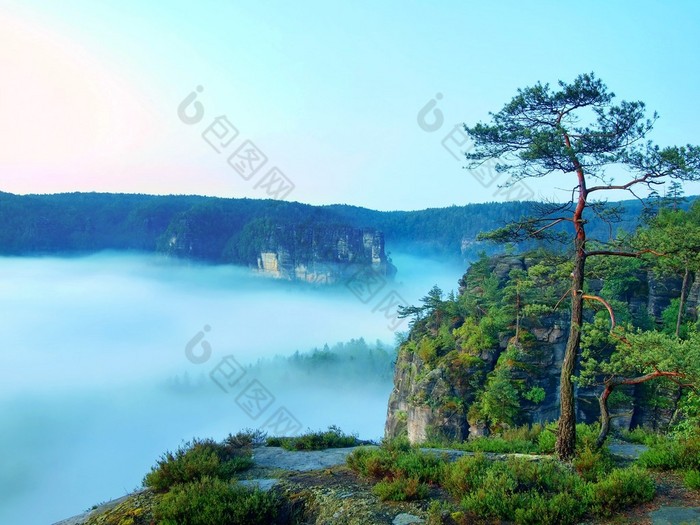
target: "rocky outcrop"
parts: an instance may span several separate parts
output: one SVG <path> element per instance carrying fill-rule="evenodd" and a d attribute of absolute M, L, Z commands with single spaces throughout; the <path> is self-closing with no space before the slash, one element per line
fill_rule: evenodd
<path fill-rule="evenodd" d="M 277 226 L 259 240 L 255 249 L 257 253 L 256 270 L 260 273 L 274 278 L 320 284 L 333 284 L 347 279 L 362 268 L 370 268 L 379 275 L 390 276 L 395 273 L 395 269 L 386 256 L 383 233 L 373 229 L 360 229 L 343 226 L 316 227 L 306 226 Z"/>
<path fill-rule="evenodd" d="M 395 368 L 394 387 L 389 400 L 385 434 L 389 439 L 405 433 L 413 443 L 434 439 L 463 440 L 488 433 L 488 427 L 470 410 L 480 392 L 484 390 L 488 374 L 494 370 L 500 356 L 513 347 L 506 336 L 495 345 L 484 348 L 470 361 L 464 362 L 464 352 L 458 348 L 434 364 L 426 364 L 417 351 L 409 349 L 406 344 L 401 346 Z M 536 388 L 545 394 L 541 400 L 521 399 L 520 420 L 524 422 L 543 423 L 556 420 L 559 415 L 559 377 L 570 325 L 567 310 L 560 314 L 541 317 L 536 322 L 522 327 L 530 335 L 530 342 L 514 350 L 518 361 L 509 370 L 510 380 L 521 384 L 523 391 Z M 679 394 L 677 389 L 657 382 L 626 388 L 623 393 L 632 398 L 632 403 L 611 408 L 614 426 L 621 429 L 639 425 L 660 429 L 671 421 Z M 658 320 L 662 312 L 679 293 L 680 279 L 660 279 L 650 273 L 641 272 L 638 278 L 640 284 L 627 301 L 631 314 Z M 576 391 L 578 421 L 593 422 L 599 418 L 598 388 L 581 388 Z M 534 262 L 519 256 L 502 256 L 490 259 L 490 272 L 504 285 L 511 270 L 528 268 Z M 689 292 L 688 311 L 695 316 L 700 290 L 697 279 Z M 460 294 L 469 293 L 465 288 L 469 276 L 468 272 L 460 281 Z M 648 402 L 652 394 L 669 401 L 664 405 Z M 605 283 L 599 281 L 590 283 L 593 294 Z"/>
<path fill-rule="evenodd" d="M 230 262 L 247 265 L 260 274 L 278 279 L 319 284 L 332 284 L 348 280 L 354 273 L 367 268 L 382 276 L 392 276 L 396 270 L 386 256 L 383 233 L 375 229 L 363 229 L 342 225 L 313 224 L 309 225 L 277 224 L 268 220 L 253 221 L 238 232 L 211 222 L 212 218 L 187 212 L 173 222 L 159 242 L 159 252 L 185 259 L 195 259 L 216 262 Z"/>

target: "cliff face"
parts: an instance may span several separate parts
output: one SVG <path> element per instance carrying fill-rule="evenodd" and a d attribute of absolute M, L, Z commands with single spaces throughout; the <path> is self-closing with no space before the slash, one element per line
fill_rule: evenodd
<path fill-rule="evenodd" d="M 349 277 L 361 267 L 370 267 L 380 275 L 394 275 L 395 269 L 388 260 L 385 251 L 383 233 L 373 229 L 359 229 L 342 226 L 317 227 L 303 226 L 279 226 L 258 242 L 255 248 L 257 261 L 256 268 L 261 274 L 280 279 L 322 284 L 333 284 Z"/>
<path fill-rule="evenodd" d="M 373 229 L 360 229 L 342 225 L 279 225 L 267 220 L 254 221 L 237 232 L 226 229 L 199 216 L 194 217 L 187 215 L 175 222 L 161 239 L 159 246 L 161 252 L 178 257 L 245 264 L 263 275 L 279 279 L 321 284 L 333 284 L 343 280 L 362 267 L 370 267 L 379 274 L 391 276 L 396 271 L 386 257 L 383 232 Z"/>
<path fill-rule="evenodd" d="M 540 400 L 521 399 L 519 420 L 530 423 L 555 421 L 559 415 L 559 377 L 570 326 L 567 309 L 563 308 L 561 314 L 541 316 L 536 323 L 521 327 L 530 335 L 528 343 L 514 348 L 508 337 L 503 335 L 495 344 L 480 347 L 467 358 L 458 340 L 456 349 L 440 360 L 437 366 L 426 362 L 419 351 L 405 343 L 400 348 L 395 370 L 394 387 L 389 399 L 385 435 L 390 438 L 406 433 L 413 444 L 430 438 L 463 440 L 488 433 L 487 425 L 472 410 L 479 395 L 486 387 L 488 375 L 501 363 L 515 361 L 509 369 L 509 381 L 522 384 L 522 390 L 540 389 L 544 394 Z M 632 398 L 632 403 L 610 409 L 614 416 L 612 424 L 620 429 L 641 426 L 661 429 L 671 421 L 679 392 L 674 388 L 648 383 L 625 389 L 624 393 Z M 660 314 L 679 293 L 680 281 L 675 279 L 658 279 L 645 272 L 639 275 L 642 286 L 627 302 L 631 312 L 643 310 L 653 319 L 659 319 Z M 598 400 L 599 388 L 579 388 L 577 392 L 577 420 L 592 423 L 599 418 Z M 525 270 L 533 262 L 521 257 L 506 257 L 490 259 L 490 270 L 502 287 L 512 269 Z M 700 280 L 696 280 L 690 291 L 688 303 L 690 315 L 696 315 L 700 290 Z M 650 390 L 656 388 L 655 397 L 662 396 L 671 402 L 662 407 L 648 402 Z M 468 272 L 461 281 L 460 295 L 470 294 L 463 286 L 467 280 Z M 593 294 L 603 286 L 602 281 L 592 284 Z M 409 340 L 416 330 L 414 325 Z"/>

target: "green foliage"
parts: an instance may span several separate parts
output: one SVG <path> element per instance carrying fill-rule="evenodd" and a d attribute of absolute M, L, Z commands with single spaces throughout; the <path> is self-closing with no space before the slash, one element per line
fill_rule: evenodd
<path fill-rule="evenodd" d="M 366 477 L 389 481 L 397 479 L 402 479 L 406 480 L 414 478 L 423 483 L 438 483 L 442 476 L 442 461 L 436 455 L 420 451 L 417 447 L 411 447 L 407 439 L 397 438 L 398 439 L 384 442 L 380 448 L 358 448 L 348 456 L 347 463 L 351 469 Z"/>
<path fill-rule="evenodd" d="M 432 364 L 434 364 L 437 358 L 437 348 L 436 341 L 432 338 L 425 336 L 420 339 L 420 340 L 417 344 L 415 350 L 417 354 L 425 364 L 429 366 Z"/>
<path fill-rule="evenodd" d="M 267 439 L 267 434 L 263 430 L 247 428 L 240 431 L 235 434 L 231 434 L 223 441 L 223 445 L 230 450 L 247 450 L 254 447 L 265 446 Z"/>
<path fill-rule="evenodd" d="M 374 486 L 373 491 L 382 501 L 396 501 L 398 502 L 424 499 L 428 494 L 428 486 L 421 482 L 416 478 L 396 478 L 398 479 L 380 481 Z"/>
<path fill-rule="evenodd" d="M 591 486 L 592 493 L 591 509 L 596 515 L 609 516 L 622 509 L 638 503 L 651 501 L 655 494 L 655 485 L 650 475 L 645 471 L 635 467 L 624 469 L 617 469 Z"/>
<path fill-rule="evenodd" d="M 509 369 L 505 367 L 500 367 L 490 374 L 477 404 L 478 412 L 489 425 L 495 429 L 500 429 L 507 428 L 516 424 L 520 411 L 520 401 L 518 392 L 512 382 Z"/>
<path fill-rule="evenodd" d="M 631 443 L 641 444 L 649 446 L 655 443 L 659 439 L 658 435 L 647 430 L 641 427 L 638 427 L 631 430 L 624 430 L 620 431 L 620 436 L 622 439 Z"/>
<path fill-rule="evenodd" d="M 366 444 L 367 442 L 359 440 L 356 434 L 351 435 L 345 434 L 339 427 L 332 425 L 325 431 L 309 432 L 300 436 L 294 437 L 269 437 L 266 442 L 267 446 L 276 447 L 280 447 L 291 451 L 295 450 L 299 451 L 306 450 L 323 450 L 331 448 L 343 448 Z"/>
<path fill-rule="evenodd" d="M 493 337 L 488 335 L 482 327 L 472 317 L 467 317 L 460 327 L 455 329 L 453 333 L 457 345 L 462 351 L 473 355 L 477 355 L 481 352 L 494 346 L 496 341 Z"/>
<path fill-rule="evenodd" d="M 154 508 L 154 514 L 160 525 L 222 525 L 226 524 L 271 525 L 283 523 L 280 519 L 281 498 L 272 492 L 264 492 L 258 489 L 248 489 L 231 482 L 205 476 L 197 480 L 175 486 L 167 493 L 159 497 Z"/>
<path fill-rule="evenodd" d="M 453 495 L 457 497 L 474 491 L 483 484 L 484 477 L 489 468 L 490 464 L 482 453 L 478 453 L 474 456 L 464 456 L 460 458 L 446 469 L 443 479 L 443 487 Z"/>
<path fill-rule="evenodd" d="M 649 475 L 638 469 L 614 470 L 593 483 L 586 481 L 556 461 L 535 462 L 518 459 L 513 459 L 503 462 L 481 464 L 471 461 L 455 463 L 452 471 L 445 476 L 450 480 L 449 490 L 457 497 L 462 497 L 462 506 L 465 511 L 475 516 L 525 523 L 578 523 L 584 515 L 590 512 L 597 515 L 608 516 L 633 504 L 648 501 L 654 496 L 654 484 Z"/>
<path fill-rule="evenodd" d="M 526 399 L 535 404 L 539 404 L 543 402 L 546 396 L 546 391 L 541 387 L 537 386 L 533 387 L 523 394 L 523 398 Z"/>
<path fill-rule="evenodd" d="M 651 220 L 648 227 L 637 232 L 635 242 L 639 248 L 652 250 L 661 256 L 650 254 L 646 258 L 659 275 L 682 275 L 685 269 L 696 271 L 700 269 L 700 206 L 696 201 L 688 211 L 677 209 L 663 209 L 655 218 Z"/>
<path fill-rule="evenodd" d="M 430 448 L 447 448 L 472 452 L 507 453 L 514 453 L 529 454 L 542 452 L 549 453 L 553 449 L 541 450 L 539 443 L 543 429 L 542 425 L 536 424 L 531 426 L 527 425 L 505 429 L 500 435 L 476 438 L 465 441 L 453 442 L 445 440 L 429 440 L 422 446 Z"/>
<path fill-rule="evenodd" d="M 694 490 L 700 490 L 700 469 L 688 470 L 684 475 L 684 482 L 687 487 Z"/>
<path fill-rule="evenodd" d="M 675 336 L 676 329 L 678 318 L 678 314 L 680 306 L 680 298 L 673 298 L 668 307 L 663 310 L 661 316 L 663 334 L 664 333 L 671 336 Z M 687 339 L 693 329 L 693 323 L 691 317 L 685 313 L 681 318 L 681 323 L 679 329 L 679 336 L 683 339 Z"/>
<path fill-rule="evenodd" d="M 642 453 L 638 460 L 639 464 L 644 467 L 661 470 L 673 470 L 700 469 L 700 432 L 696 432 L 695 434 L 689 437 L 675 439 L 667 437 L 658 439 L 648 450 Z"/>
<path fill-rule="evenodd" d="M 166 491 L 177 484 L 200 480 L 205 477 L 217 478 L 227 480 L 236 473 L 250 468 L 253 464 L 250 451 L 239 447 L 232 441 L 228 441 L 221 444 L 209 439 L 202 440 L 194 439 L 181 447 L 174 453 L 167 451 L 143 480 L 144 485 L 158 492 Z"/>
<path fill-rule="evenodd" d="M 679 340 L 672 336 L 660 332 L 618 329 L 612 337 L 603 332 L 602 321 L 596 320 L 592 326 L 586 326 L 582 338 L 583 342 L 581 382 L 588 384 L 594 382 L 596 375 L 603 374 L 610 376 L 635 377 L 652 373 L 659 370 L 681 374 L 680 378 L 684 384 L 700 384 L 700 334 L 692 332 L 687 340 Z M 601 350 L 606 344 L 612 349 L 606 360 Z"/>
<path fill-rule="evenodd" d="M 594 482 L 602 478 L 604 474 L 610 471 L 613 464 L 606 449 L 596 449 L 591 446 L 585 446 L 580 448 L 572 462 L 572 464 L 576 471 L 584 480 Z"/>
<path fill-rule="evenodd" d="M 488 460 L 483 452 L 461 457 L 452 463 L 433 454 L 427 454 L 409 445 L 406 439 L 387 441 L 378 448 L 360 448 L 348 457 L 348 465 L 363 476 L 377 480 L 374 491 L 382 500 L 401 501 L 424 498 L 429 485 L 438 485 L 460 504 L 460 512 L 445 504 L 431 504 L 429 523 L 470 523 L 476 520 L 499 520 L 525 524 L 546 523 L 578 524 L 586 515 L 609 516 L 632 505 L 650 500 L 654 494 L 654 485 L 650 476 L 640 468 L 614 469 L 606 453 L 593 450 L 591 445 L 598 430 L 595 425 L 579 425 L 578 430 L 580 435 L 579 452 L 572 468 L 553 459 L 539 459 L 509 458 L 504 461 Z M 510 429 L 495 441 L 501 443 L 527 443 L 530 451 L 543 436 L 552 434 L 539 425 Z"/>
<path fill-rule="evenodd" d="M 696 434 L 700 428 L 700 392 L 693 390 L 688 390 L 683 395 L 678 405 L 678 421 L 673 427 L 673 431 L 676 436 L 683 438 L 689 438 Z"/>

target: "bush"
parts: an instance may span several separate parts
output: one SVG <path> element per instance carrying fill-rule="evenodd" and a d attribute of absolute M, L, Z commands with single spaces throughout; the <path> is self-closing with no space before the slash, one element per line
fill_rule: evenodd
<path fill-rule="evenodd" d="M 198 480 L 175 486 L 166 494 L 159 497 L 154 506 L 154 515 L 160 525 L 218 525 L 227 524 L 268 525 L 280 523 L 281 498 L 271 492 L 264 492 L 258 489 L 247 489 L 230 482 L 208 477 L 203 477 Z"/>
<path fill-rule="evenodd" d="M 595 482 L 612 469 L 613 464 L 609 454 L 606 449 L 601 449 L 595 450 L 594 448 L 586 447 L 578 452 L 572 463 L 575 469 L 582 479 L 588 481 Z"/>
<path fill-rule="evenodd" d="M 439 483 L 442 478 L 444 461 L 432 454 L 426 453 L 419 450 L 412 450 L 410 451 L 401 453 L 397 456 L 392 469 L 392 474 L 398 477 L 415 478 L 423 482 L 434 483 Z"/>
<path fill-rule="evenodd" d="M 346 461 L 348 466 L 353 470 L 364 476 L 379 479 L 390 476 L 394 459 L 385 449 L 372 449 L 363 447 L 355 450 L 349 455 Z"/>
<path fill-rule="evenodd" d="M 403 442 L 390 442 L 378 448 L 359 448 L 347 457 L 347 465 L 353 470 L 364 476 L 386 481 L 415 478 L 422 482 L 429 483 L 439 483 L 442 478 L 444 461 L 432 454 L 425 453 L 416 448 L 405 448 Z"/>
<path fill-rule="evenodd" d="M 156 466 L 144 477 L 143 484 L 157 492 L 164 492 L 179 483 L 186 483 L 208 477 L 224 479 L 230 479 L 236 473 L 251 467 L 253 463 L 249 450 L 238 448 L 231 443 L 220 444 L 210 440 L 201 440 L 195 439 L 176 450 L 174 454 L 168 451 L 159 459 Z"/>
<path fill-rule="evenodd" d="M 636 467 L 624 469 L 617 469 L 596 483 L 592 485 L 591 502 L 591 507 L 594 513 L 604 516 L 610 516 L 617 511 L 634 504 L 651 501 L 655 493 L 655 486 L 651 477 L 647 472 Z"/>
<path fill-rule="evenodd" d="M 641 466 L 649 468 L 662 470 L 689 469 L 700 469 L 700 437 L 696 436 L 675 440 L 667 438 L 659 440 L 646 451 L 640 455 L 638 462 Z"/>
<path fill-rule="evenodd" d="M 685 485 L 689 488 L 695 490 L 700 490 L 700 470 L 690 470 L 685 473 L 684 478 Z"/>
<path fill-rule="evenodd" d="M 480 520 L 505 521 L 521 524 L 577 524 L 587 513 L 608 516 L 630 505 L 648 501 L 653 498 L 655 487 L 649 474 L 638 468 L 612 470 L 612 464 L 606 452 L 592 449 L 593 436 L 597 435 L 595 425 L 581 428 L 578 455 L 572 465 L 575 469 L 554 459 L 534 460 L 523 458 L 510 458 L 505 461 L 490 461 L 479 451 L 473 456 L 463 456 L 452 464 L 410 446 L 406 440 L 387 441 L 378 448 L 360 448 L 348 457 L 348 465 L 360 474 L 380 480 L 375 487 L 375 493 L 384 500 L 401 501 L 423 497 L 427 490 L 426 484 L 438 484 L 456 500 L 460 501 L 461 512 L 452 512 L 447 508 L 437 505 L 431 506 L 430 523 L 469 523 Z M 546 433 L 538 430 L 526 437 L 523 430 L 516 431 L 508 438 L 517 439 L 541 440 Z M 693 480 L 700 474 L 692 474 Z"/>
<path fill-rule="evenodd" d="M 327 431 L 310 432 L 301 436 L 295 437 L 272 437 L 267 439 L 267 446 L 278 446 L 290 451 L 301 450 L 322 450 L 330 448 L 341 448 L 350 447 L 367 444 L 367 442 L 359 440 L 357 435 L 348 435 L 342 432 L 342 430 L 336 426 L 330 426 Z"/>
<path fill-rule="evenodd" d="M 421 482 L 415 476 L 410 478 L 398 478 L 390 481 L 386 480 L 378 482 L 373 489 L 374 493 L 383 501 L 409 501 L 422 499 L 426 497 L 428 493 L 427 485 Z"/>
<path fill-rule="evenodd" d="M 586 502 L 576 495 L 571 493 L 566 492 L 547 497 L 537 494 L 531 494 L 527 502 L 527 507 L 516 509 L 515 514 L 515 520 L 516 524 L 531 525 L 550 524 L 573 525 L 579 523 L 581 518 L 586 512 Z"/>
<path fill-rule="evenodd" d="M 427 496 L 428 490 L 427 483 L 437 483 L 441 482 L 445 465 L 444 460 L 409 445 L 407 440 L 399 438 L 395 440 L 385 441 L 380 448 L 359 448 L 349 455 L 347 461 L 348 466 L 353 470 L 364 476 L 379 480 L 373 491 L 384 501 L 405 501 L 421 499 Z"/>
<path fill-rule="evenodd" d="M 630 431 L 624 430 L 620 432 L 620 437 L 624 440 L 633 443 L 647 445 L 649 446 L 654 444 L 657 441 L 658 437 L 657 435 L 644 429 L 640 427 L 637 427 Z"/>
<path fill-rule="evenodd" d="M 556 443 L 556 424 L 548 424 L 545 428 L 539 435 L 537 441 L 537 445 L 539 453 L 545 454 L 554 452 Z"/>
<path fill-rule="evenodd" d="M 430 439 L 423 446 L 434 448 L 448 448 L 473 452 L 512 453 L 532 454 L 541 452 L 539 441 L 544 429 L 541 424 L 524 425 L 507 429 L 498 435 L 487 437 L 480 437 L 460 442 L 453 442 L 443 439 Z M 553 452 L 553 440 L 551 449 L 544 452 Z"/>
<path fill-rule="evenodd" d="M 451 494 L 456 497 L 473 491 L 481 485 L 489 465 L 483 454 L 477 454 L 473 457 L 465 456 L 461 457 L 454 463 L 446 467 L 443 479 L 443 487 Z"/>
<path fill-rule="evenodd" d="M 234 435 L 230 434 L 224 441 L 224 445 L 225 445 L 234 449 L 249 449 L 255 447 L 265 446 L 267 439 L 267 435 L 264 431 L 246 428 Z"/>
<path fill-rule="evenodd" d="M 445 488 L 454 496 L 462 496 L 462 508 L 473 517 L 487 518 L 514 521 L 518 523 L 575 523 L 586 512 L 586 500 L 582 497 L 586 484 L 577 476 L 555 461 L 546 461 L 538 462 L 521 459 L 511 459 L 505 462 L 489 462 L 478 456 L 473 458 L 463 458 L 454 464 L 446 476 Z"/>

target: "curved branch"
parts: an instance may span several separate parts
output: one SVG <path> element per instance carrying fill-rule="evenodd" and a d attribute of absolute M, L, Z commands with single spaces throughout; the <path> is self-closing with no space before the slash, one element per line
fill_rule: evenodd
<path fill-rule="evenodd" d="M 642 183 L 650 184 L 652 183 L 661 184 L 661 183 L 654 181 L 655 178 L 660 178 L 663 174 L 656 174 L 648 173 L 641 177 L 634 179 L 627 183 L 622 185 L 614 185 L 594 186 L 588 190 L 589 193 L 597 191 L 606 190 L 627 190 L 633 186 L 637 184 Z"/>
<path fill-rule="evenodd" d="M 582 298 L 599 302 L 604 305 L 610 315 L 611 325 L 610 331 L 612 332 L 616 325 L 616 321 L 615 317 L 614 312 L 611 306 L 606 300 L 599 296 L 592 295 L 588 295 L 584 294 Z"/>
<path fill-rule="evenodd" d="M 599 399 L 601 418 L 601 429 L 596 441 L 596 447 L 601 448 L 605 441 L 609 432 L 610 422 L 611 418 L 607 404 L 610 395 L 616 387 L 623 385 L 637 385 L 659 377 L 667 377 L 681 387 L 692 387 L 692 385 L 686 385 L 679 382 L 678 379 L 686 377 L 686 375 L 680 372 L 661 371 L 654 367 L 655 371 L 645 375 L 632 378 L 611 378 L 605 381 L 606 386 Z"/>
<path fill-rule="evenodd" d="M 592 256 L 617 256 L 624 257 L 637 258 L 644 254 L 649 253 L 658 256 L 662 257 L 667 255 L 667 254 L 659 252 L 649 249 L 645 249 L 637 252 L 621 252 L 605 250 L 597 250 L 585 253 L 587 257 Z"/>

